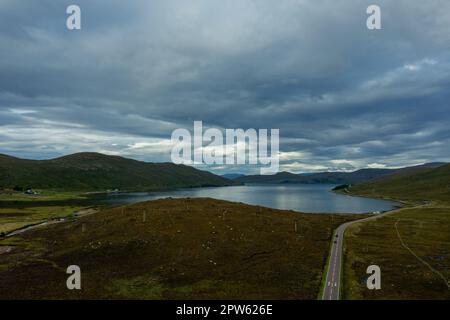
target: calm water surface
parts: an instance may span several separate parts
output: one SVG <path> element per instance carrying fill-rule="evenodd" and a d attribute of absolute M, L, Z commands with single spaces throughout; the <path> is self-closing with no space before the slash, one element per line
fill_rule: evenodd
<path fill-rule="evenodd" d="M 290 209 L 298 211 L 314 213 L 363 213 L 379 211 L 388 211 L 400 205 L 396 202 L 350 196 L 338 194 L 329 191 L 334 187 L 334 185 L 322 184 L 291 184 L 287 185 L 252 185 L 225 187 L 184 189 L 172 191 L 144 193 L 118 193 L 99 196 L 99 201 L 111 204 L 117 204 L 132 203 L 169 197 L 176 198 L 189 197 L 193 198 L 200 197 L 206 197 L 274 208 L 279 209 Z"/>

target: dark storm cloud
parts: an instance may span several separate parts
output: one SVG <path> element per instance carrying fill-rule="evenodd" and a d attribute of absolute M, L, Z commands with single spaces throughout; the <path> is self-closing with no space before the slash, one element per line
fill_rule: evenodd
<path fill-rule="evenodd" d="M 68 31 L 65 27 L 65 8 L 74 1 L 21 1 L 4 0 L 0 4 L 0 152 L 35 158 L 45 158 L 78 151 L 99 151 L 153 161 L 168 161 L 170 153 L 170 135 L 173 129 L 180 127 L 192 128 L 193 120 L 201 120 L 208 126 L 223 128 L 280 128 L 281 169 L 294 171 L 347 170 L 364 167 L 400 166 L 430 161 L 448 161 L 450 73 L 450 4 L 447 0 L 422 1 L 376 1 L 382 8 L 382 31 L 369 31 L 366 27 L 366 8 L 373 1 L 290 0 L 276 1 L 213 1 L 209 0 L 171 1 L 75 1 L 82 9 L 82 31 Z M 225 168 L 234 171 L 250 168 Z"/>

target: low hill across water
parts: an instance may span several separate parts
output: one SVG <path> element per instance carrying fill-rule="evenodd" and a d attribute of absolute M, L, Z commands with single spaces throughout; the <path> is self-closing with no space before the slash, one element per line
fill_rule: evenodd
<path fill-rule="evenodd" d="M 189 187 L 222 186 L 237 184 L 228 179 L 184 165 L 177 165 L 170 163 L 149 163 L 116 156 L 112 156 L 96 153 L 79 153 L 49 160 L 26 160 L 0 154 L 0 188 L 30 188 L 41 189 L 103 191 L 109 189 L 115 189 L 133 191 L 147 191 L 174 188 Z"/>

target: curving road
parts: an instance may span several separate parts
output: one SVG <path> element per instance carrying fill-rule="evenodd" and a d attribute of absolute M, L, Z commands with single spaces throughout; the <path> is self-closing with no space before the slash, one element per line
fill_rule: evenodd
<path fill-rule="evenodd" d="M 14 230 L 6 234 L 5 237 L 6 238 L 18 235 L 29 231 L 43 226 L 60 223 L 67 221 L 67 217 L 62 217 L 54 220 L 48 220 L 35 224 Z M 80 217 L 90 215 L 95 213 L 98 212 L 98 209 L 92 208 L 89 208 L 76 212 L 75 211 L 76 217 Z"/>
<path fill-rule="evenodd" d="M 343 238 L 345 231 L 347 227 L 353 224 L 364 222 L 377 219 L 384 216 L 398 212 L 409 208 L 407 207 L 379 214 L 366 218 L 345 223 L 339 226 L 336 230 L 334 235 L 333 235 L 331 252 L 328 265 L 328 269 L 324 288 L 322 298 L 322 300 L 339 300 L 339 296 L 341 283 L 341 273 Z"/>

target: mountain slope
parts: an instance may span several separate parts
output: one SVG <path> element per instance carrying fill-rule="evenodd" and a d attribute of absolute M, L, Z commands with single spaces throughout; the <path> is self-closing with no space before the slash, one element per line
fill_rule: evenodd
<path fill-rule="evenodd" d="M 40 189 L 79 190 L 99 191 L 117 188 L 122 190 L 145 191 L 160 189 L 184 187 L 215 186 L 232 185 L 232 181 L 215 175 L 209 172 L 201 171 L 191 167 L 169 163 L 148 163 L 125 158 L 94 153 L 79 153 L 49 160 L 30 160 L 20 159 L 0 154 L 0 186 L 4 188 L 11 188 L 18 186 L 25 188 L 30 187 Z"/>
<path fill-rule="evenodd" d="M 374 181 L 363 183 L 349 188 L 348 191 L 355 194 L 373 197 L 378 197 L 416 201 L 433 200 L 437 201 L 450 202 L 450 163 L 436 168 L 430 168 L 423 170 L 409 170 L 381 178 Z"/>
<path fill-rule="evenodd" d="M 288 172 L 281 172 L 274 175 L 252 175 L 240 177 L 233 180 L 243 183 L 268 183 L 272 184 L 289 183 L 301 183 L 310 184 L 319 183 L 342 184 L 354 184 L 375 179 L 389 175 L 404 172 L 413 172 L 438 167 L 444 165 L 444 163 L 430 163 L 423 165 L 398 169 L 362 169 L 352 172 L 322 172 L 310 174 L 295 174 Z"/>

